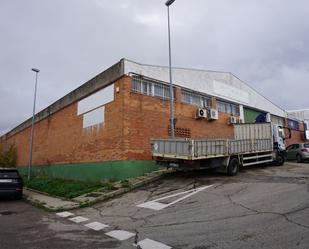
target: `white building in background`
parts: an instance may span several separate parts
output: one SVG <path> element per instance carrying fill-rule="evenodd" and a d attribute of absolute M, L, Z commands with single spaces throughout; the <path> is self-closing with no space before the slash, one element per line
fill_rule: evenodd
<path fill-rule="evenodd" d="M 304 128 L 307 130 L 309 130 L 309 109 L 302 109 L 300 110 L 293 110 L 287 111 L 287 117 L 292 119 L 296 119 L 300 121 L 304 121 L 306 127 Z"/>
<path fill-rule="evenodd" d="M 309 109 L 302 109 L 300 110 L 295 110 L 287 111 L 287 117 L 293 119 L 294 119 L 305 122 L 304 123 L 305 137 L 306 140 L 309 140 Z"/>

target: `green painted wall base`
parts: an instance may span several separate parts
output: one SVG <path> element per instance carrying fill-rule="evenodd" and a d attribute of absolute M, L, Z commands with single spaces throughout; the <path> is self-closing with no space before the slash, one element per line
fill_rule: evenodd
<path fill-rule="evenodd" d="M 32 174 L 37 175 L 46 176 L 54 178 L 69 179 L 87 181 L 93 181 L 116 180 L 123 180 L 134 177 L 140 176 L 144 174 L 158 169 L 158 167 L 154 161 L 113 161 L 109 162 L 84 163 L 70 164 L 61 164 L 53 165 L 33 166 L 32 169 Z M 27 167 L 19 167 L 18 169 L 22 175 L 27 175 Z"/>

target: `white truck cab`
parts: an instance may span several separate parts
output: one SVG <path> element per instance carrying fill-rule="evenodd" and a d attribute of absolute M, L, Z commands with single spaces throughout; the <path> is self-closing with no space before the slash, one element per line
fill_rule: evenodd
<path fill-rule="evenodd" d="M 285 140 L 285 135 L 283 127 L 281 125 L 273 124 L 273 136 L 275 148 L 279 149 L 280 151 L 284 151 L 286 149 Z"/>

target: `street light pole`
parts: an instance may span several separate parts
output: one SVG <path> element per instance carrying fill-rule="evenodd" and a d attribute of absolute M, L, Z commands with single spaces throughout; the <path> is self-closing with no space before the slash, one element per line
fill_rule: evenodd
<path fill-rule="evenodd" d="M 170 93 L 170 120 L 171 134 L 171 138 L 174 138 L 175 134 L 174 129 L 175 131 L 174 112 L 174 97 L 172 79 L 172 71 L 171 52 L 171 48 L 170 29 L 170 23 L 169 6 L 176 0 L 169 0 L 164 4 L 167 6 L 168 22 L 168 34 L 169 52 L 169 75 L 170 83 L 169 87 Z"/>
<path fill-rule="evenodd" d="M 32 154 L 33 148 L 34 130 L 35 112 L 36 100 L 37 84 L 38 74 L 40 71 L 39 69 L 33 68 L 32 67 L 32 71 L 36 73 L 35 80 L 34 98 L 33 107 L 32 123 L 31 128 L 30 146 L 29 158 L 28 173 L 28 180 L 30 180 L 32 171 Z"/>

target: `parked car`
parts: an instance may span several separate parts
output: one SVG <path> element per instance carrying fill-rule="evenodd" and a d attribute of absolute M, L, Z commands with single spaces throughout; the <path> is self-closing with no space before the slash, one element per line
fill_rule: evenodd
<path fill-rule="evenodd" d="M 7 168 L 0 168 L 0 195 L 3 196 L 11 196 L 17 198 L 15 199 L 20 199 L 22 198 L 23 190 L 23 181 L 17 169 Z"/>
<path fill-rule="evenodd" d="M 309 159 L 309 143 L 302 143 L 298 144 L 293 144 L 289 146 L 286 148 L 287 158 L 289 160 L 295 160 L 299 163 Z"/>

